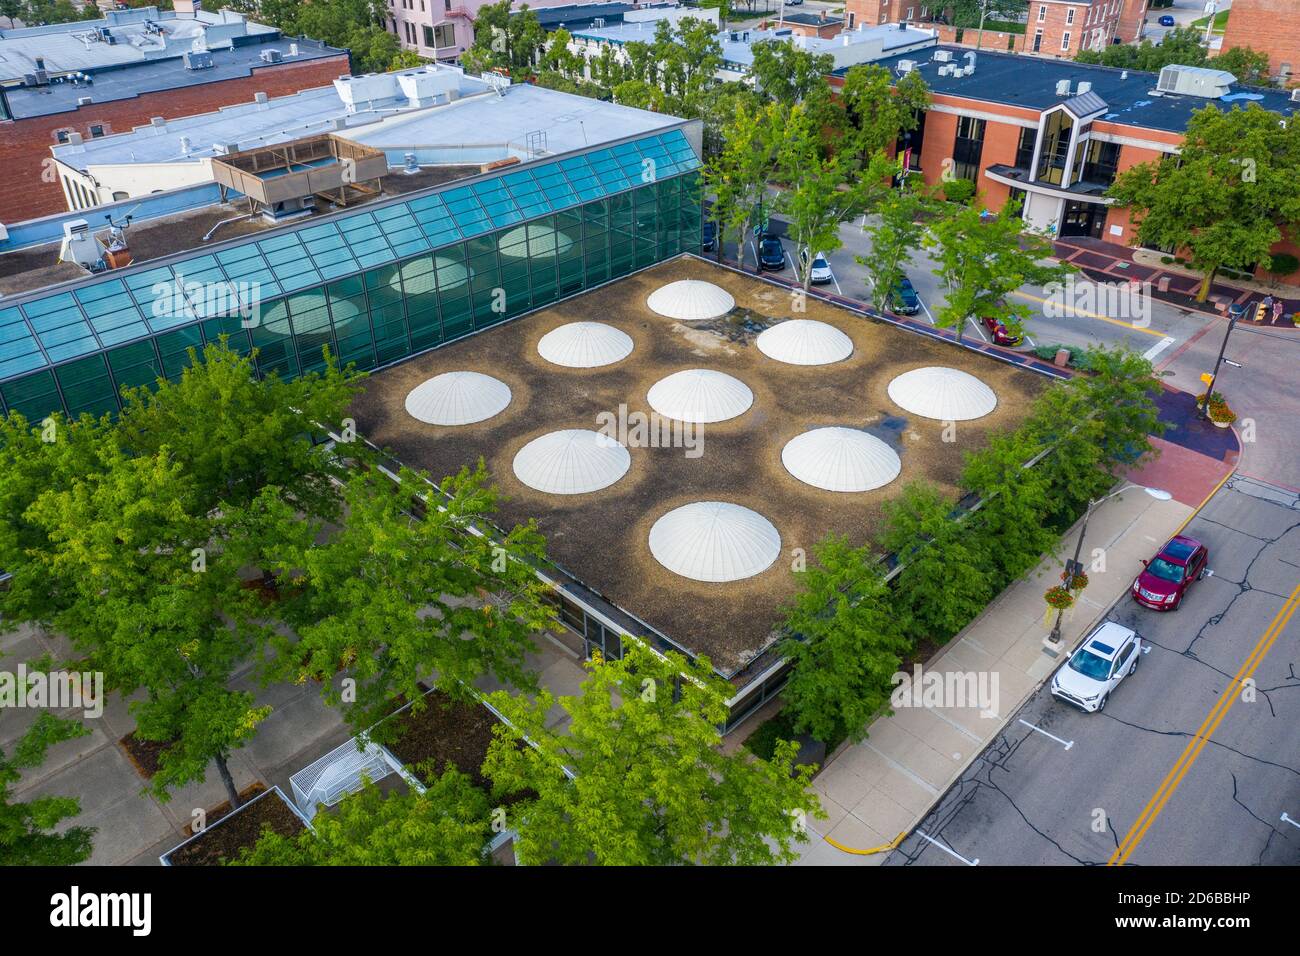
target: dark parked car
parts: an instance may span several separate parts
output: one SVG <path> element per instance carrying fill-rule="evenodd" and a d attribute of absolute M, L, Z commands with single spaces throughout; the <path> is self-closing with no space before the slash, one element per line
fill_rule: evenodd
<path fill-rule="evenodd" d="M 908 277 L 902 277 L 890 292 L 889 299 L 889 309 L 896 314 L 903 315 L 913 315 L 920 311 L 921 306 L 919 298 Z"/>
<path fill-rule="evenodd" d="M 984 317 L 981 321 L 986 330 L 990 333 L 992 339 L 995 344 L 1014 347 L 1020 345 L 1023 337 L 1010 332 L 1002 321 L 992 317 Z"/>
<path fill-rule="evenodd" d="M 785 269 L 787 263 L 783 245 L 779 237 L 770 233 L 764 233 L 757 238 L 757 252 L 761 270 L 781 271 Z"/>
<path fill-rule="evenodd" d="M 1172 538 L 1151 561 L 1144 560 L 1145 570 L 1137 576 L 1132 586 L 1132 596 L 1140 605 L 1157 610 L 1177 610 L 1190 585 L 1204 576 L 1208 561 L 1208 550 L 1204 544 L 1190 537 L 1179 535 Z"/>
<path fill-rule="evenodd" d="M 710 252 L 714 251 L 717 238 L 717 223 L 711 220 L 705 220 L 703 224 L 702 243 L 702 250 Z"/>
<path fill-rule="evenodd" d="M 1167 27 L 1171 27 L 1175 26 L 1175 20 L 1173 16 L 1168 14 L 1160 16 L 1158 22 L 1160 26 Z"/>

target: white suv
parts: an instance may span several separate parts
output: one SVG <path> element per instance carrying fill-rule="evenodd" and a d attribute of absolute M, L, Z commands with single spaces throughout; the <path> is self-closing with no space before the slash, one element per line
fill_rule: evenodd
<path fill-rule="evenodd" d="M 1105 622 L 1090 635 L 1053 677 L 1051 684 L 1051 694 L 1089 713 L 1102 710 L 1110 694 L 1122 679 L 1136 672 L 1142 653 L 1141 641 L 1135 632 L 1114 622 Z"/>

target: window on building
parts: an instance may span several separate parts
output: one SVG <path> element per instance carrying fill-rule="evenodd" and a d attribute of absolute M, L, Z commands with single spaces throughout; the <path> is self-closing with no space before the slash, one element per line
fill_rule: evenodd
<path fill-rule="evenodd" d="M 896 143 L 895 150 L 896 155 L 901 159 L 906 152 L 908 161 L 907 170 L 912 171 L 921 171 L 921 158 L 927 112 L 919 111 L 915 114 L 916 126 L 913 130 L 902 132 Z"/>
<path fill-rule="evenodd" d="M 855 16 L 854 12 L 848 12 L 848 29 L 851 30 L 854 28 Z"/>
<path fill-rule="evenodd" d="M 1074 22 L 1076 9 L 1073 6 L 1067 9 L 1066 21 L 1066 25 L 1072 25 Z"/>
<path fill-rule="evenodd" d="M 1043 30 L 1037 30 L 1034 37 L 1032 49 L 1033 52 L 1040 52 L 1043 34 Z"/>
<path fill-rule="evenodd" d="M 1037 22 L 1041 23 L 1045 21 L 1047 9 L 1045 5 L 1040 5 L 1038 11 Z"/>
<path fill-rule="evenodd" d="M 439 49 L 455 46 L 456 42 L 455 35 L 454 24 L 448 23 L 438 25 L 434 28 L 435 38 L 435 47 Z"/>
<path fill-rule="evenodd" d="M 1067 31 L 1062 34 L 1061 50 L 1069 50 L 1070 44 L 1071 32 Z"/>
<path fill-rule="evenodd" d="M 434 35 L 432 26 L 428 25 L 422 25 L 423 39 L 423 45 L 426 47 L 435 47 L 435 42 Z"/>
<path fill-rule="evenodd" d="M 445 11 L 451 11 L 452 7 L 452 0 L 444 0 L 444 7 Z"/>
<path fill-rule="evenodd" d="M 89 135 L 93 138 L 98 138 L 105 135 L 105 131 L 103 125 L 99 124 L 94 124 L 89 126 Z"/>
<path fill-rule="evenodd" d="M 65 129 L 60 129 L 55 132 L 57 142 L 63 144 L 68 143 L 71 130 Z"/>
<path fill-rule="evenodd" d="M 124 191 L 114 191 L 112 194 L 112 200 L 116 202 L 128 199 L 130 195 Z"/>
<path fill-rule="evenodd" d="M 1065 109 L 1057 109 L 1048 116 L 1044 123 L 1036 179 L 1059 186 L 1063 184 L 1071 137 L 1074 125 L 1073 119 Z"/>
<path fill-rule="evenodd" d="M 983 142 L 986 124 L 986 120 L 963 116 L 958 119 L 953 155 L 953 173 L 959 178 L 978 183 Z"/>
<path fill-rule="evenodd" d="M 1026 127 L 1021 129 L 1014 162 L 1016 168 L 1028 170 L 1032 167 L 1033 156 L 1038 130 L 1034 127 Z"/>
<path fill-rule="evenodd" d="M 1083 181 L 1109 187 L 1117 175 L 1120 146 L 1114 143 L 1091 140 L 1081 152 L 1083 156 L 1081 171 L 1079 178 Z"/>

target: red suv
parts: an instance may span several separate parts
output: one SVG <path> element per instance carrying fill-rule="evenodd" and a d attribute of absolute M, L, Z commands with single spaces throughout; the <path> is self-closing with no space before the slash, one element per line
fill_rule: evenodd
<path fill-rule="evenodd" d="M 981 321 L 985 329 L 989 331 L 995 344 L 1012 347 L 1020 345 L 1023 337 L 1011 333 L 1002 321 L 992 317 L 983 317 Z"/>
<path fill-rule="evenodd" d="M 1200 542 L 1192 538 L 1180 535 L 1171 539 L 1152 560 L 1143 562 L 1145 569 L 1135 580 L 1132 587 L 1132 595 L 1135 601 L 1148 608 L 1165 611 L 1177 609 L 1190 585 L 1204 576 L 1208 560 L 1208 549 Z"/>

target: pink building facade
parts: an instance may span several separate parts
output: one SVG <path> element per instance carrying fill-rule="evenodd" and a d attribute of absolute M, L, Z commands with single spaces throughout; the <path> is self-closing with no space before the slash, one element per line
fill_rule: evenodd
<path fill-rule="evenodd" d="M 412 50 L 429 59 L 453 60 L 473 44 L 474 23 L 479 9 L 491 0 L 387 0 L 388 18 L 388 29 L 395 34 L 403 48 Z M 533 9 L 573 5 L 574 0 L 528 0 L 528 6 Z M 513 9 L 518 10 L 522 4 L 517 4 Z"/>

